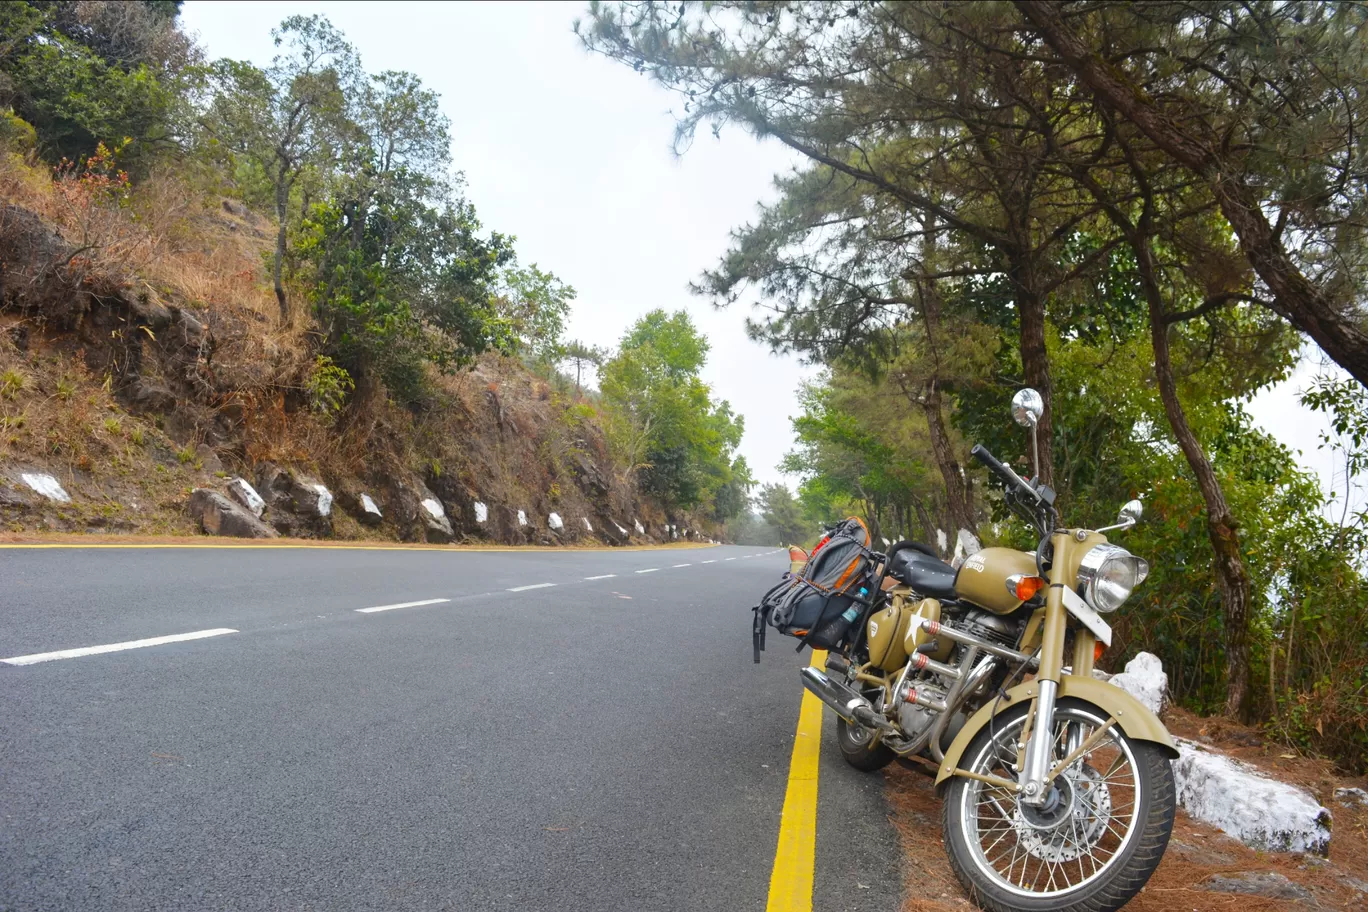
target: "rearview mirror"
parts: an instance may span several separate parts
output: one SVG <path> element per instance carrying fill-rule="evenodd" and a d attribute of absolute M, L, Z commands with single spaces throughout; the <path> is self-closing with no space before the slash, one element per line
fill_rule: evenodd
<path fill-rule="evenodd" d="M 1139 521 L 1143 513 L 1143 504 L 1138 500 L 1130 500 L 1121 507 L 1118 518 L 1118 522 L 1124 524 L 1134 524 Z"/>
<path fill-rule="evenodd" d="M 1024 427 L 1035 427 L 1043 413 L 1043 400 L 1041 396 L 1036 390 L 1029 388 L 1023 388 L 1014 395 L 1011 405 L 1011 413 L 1015 422 Z"/>

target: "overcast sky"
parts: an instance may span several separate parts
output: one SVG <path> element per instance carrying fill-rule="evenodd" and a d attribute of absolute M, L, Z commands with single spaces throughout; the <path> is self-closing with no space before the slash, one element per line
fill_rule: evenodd
<path fill-rule="evenodd" d="M 213 57 L 243 58 L 264 66 L 274 56 L 269 30 L 288 14 L 324 12 L 356 46 L 368 71 L 410 70 L 441 95 L 445 112 L 452 120 L 453 162 L 466 175 L 467 193 L 487 228 L 517 235 L 519 258 L 555 273 L 578 290 L 569 335 L 600 345 L 613 345 L 636 317 L 656 307 L 688 310 L 713 345 L 704 377 L 747 421 L 741 449 L 760 481 L 782 480 L 775 466 L 791 444 L 795 389 L 809 370 L 746 339 L 742 305 L 719 311 L 687 291 L 687 283 L 718 261 L 731 229 L 755 218 L 757 201 L 772 199 L 772 176 L 796 163 L 792 152 L 732 129 L 716 139 L 705 132 L 681 158 L 671 151 L 675 98 L 628 68 L 585 52 L 570 28 L 587 3 L 260 3 L 186 2 L 181 19 Z M 1329 489 L 1344 492 L 1343 470 L 1315 446 L 1325 422 L 1297 405 L 1296 393 L 1316 371 L 1309 363 L 1290 380 L 1249 406 L 1256 419 L 1296 452 Z"/>

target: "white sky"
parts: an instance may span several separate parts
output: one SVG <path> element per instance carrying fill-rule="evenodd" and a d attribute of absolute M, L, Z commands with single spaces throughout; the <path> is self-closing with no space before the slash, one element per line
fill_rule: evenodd
<path fill-rule="evenodd" d="M 688 310 L 713 345 L 704 379 L 747 420 L 741 450 L 760 481 L 784 480 L 775 467 L 793 440 L 789 422 L 799 381 L 811 373 L 791 358 L 774 357 L 743 334 L 744 306 L 718 311 L 685 287 L 725 251 L 729 230 L 755 218 L 757 201 L 773 198 L 771 177 L 796 162 L 795 155 L 775 142 L 760 143 L 736 128 L 724 131 L 719 141 L 705 131 L 681 159 L 670 149 L 677 99 L 627 67 L 585 53 L 570 27 L 588 3 L 235 3 L 192 0 L 181 9 L 183 26 L 197 34 L 210 56 L 247 59 L 264 66 L 274 54 L 268 32 L 288 14 L 324 12 L 357 48 L 367 71 L 409 70 L 442 96 L 444 111 L 452 120 L 453 162 L 467 177 L 467 193 L 487 228 L 516 235 L 520 260 L 552 271 L 579 291 L 568 336 L 610 347 L 636 317 L 656 307 Z M 1296 394 L 1319 368 L 1306 362 L 1293 378 L 1250 403 L 1252 415 L 1321 476 L 1325 489 L 1344 493 L 1343 469 L 1316 446 L 1326 421 L 1298 405 Z"/>

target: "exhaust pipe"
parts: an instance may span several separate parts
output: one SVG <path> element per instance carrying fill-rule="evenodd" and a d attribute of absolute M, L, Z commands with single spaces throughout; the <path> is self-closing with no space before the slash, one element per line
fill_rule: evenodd
<path fill-rule="evenodd" d="M 849 723 L 896 733 L 897 729 L 877 715 L 868 701 L 860 694 L 843 683 L 832 679 L 819 669 L 807 665 L 799 671 L 804 687 Z"/>

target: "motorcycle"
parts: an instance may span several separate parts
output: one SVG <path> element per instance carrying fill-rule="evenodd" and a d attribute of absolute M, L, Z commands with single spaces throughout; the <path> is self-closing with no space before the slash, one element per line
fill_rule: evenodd
<path fill-rule="evenodd" d="M 1007 506 L 1035 529 L 1040 541 L 1034 553 L 993 546 L 971 554 L 957 570 L 919 543 L 900 541 L 883 554 L 871 553 L 874 584 L 861 592 L 849 631 L 829 650 L 824 668 L 803 668 L 802 684 L 836 713 L 839 749 L 850 766 L 872 773 L 895 761 L 932 767 L 943 799 L 943 836 L 951 867 L 975 903 L 994 912 L 1119 909 L 1142 888 L 1158 865 L 1169 839 L 1175 815 L 1174 742 L 1161 721 L 1133 696 L 1092 676 L 1094 664 L 1112 640 L 1105 616 L 1117 610 L 1148 574 L 1148 563 L 1111 543 L 1103 533 L 1125 531 L 1140 521 L 1141 503 L 1125 503 L 1115 525 L 1093 530 L 1061 527 L 1052 489 L 1041 483 L 1036 428 L 1044 403 L 1036 390 L 1022 389 L 1012 400 L 1012 418 L 1032 432 L 1035 480 L 1026 480 L 979 445 L 970 453 L 1004 484 Z"/>

